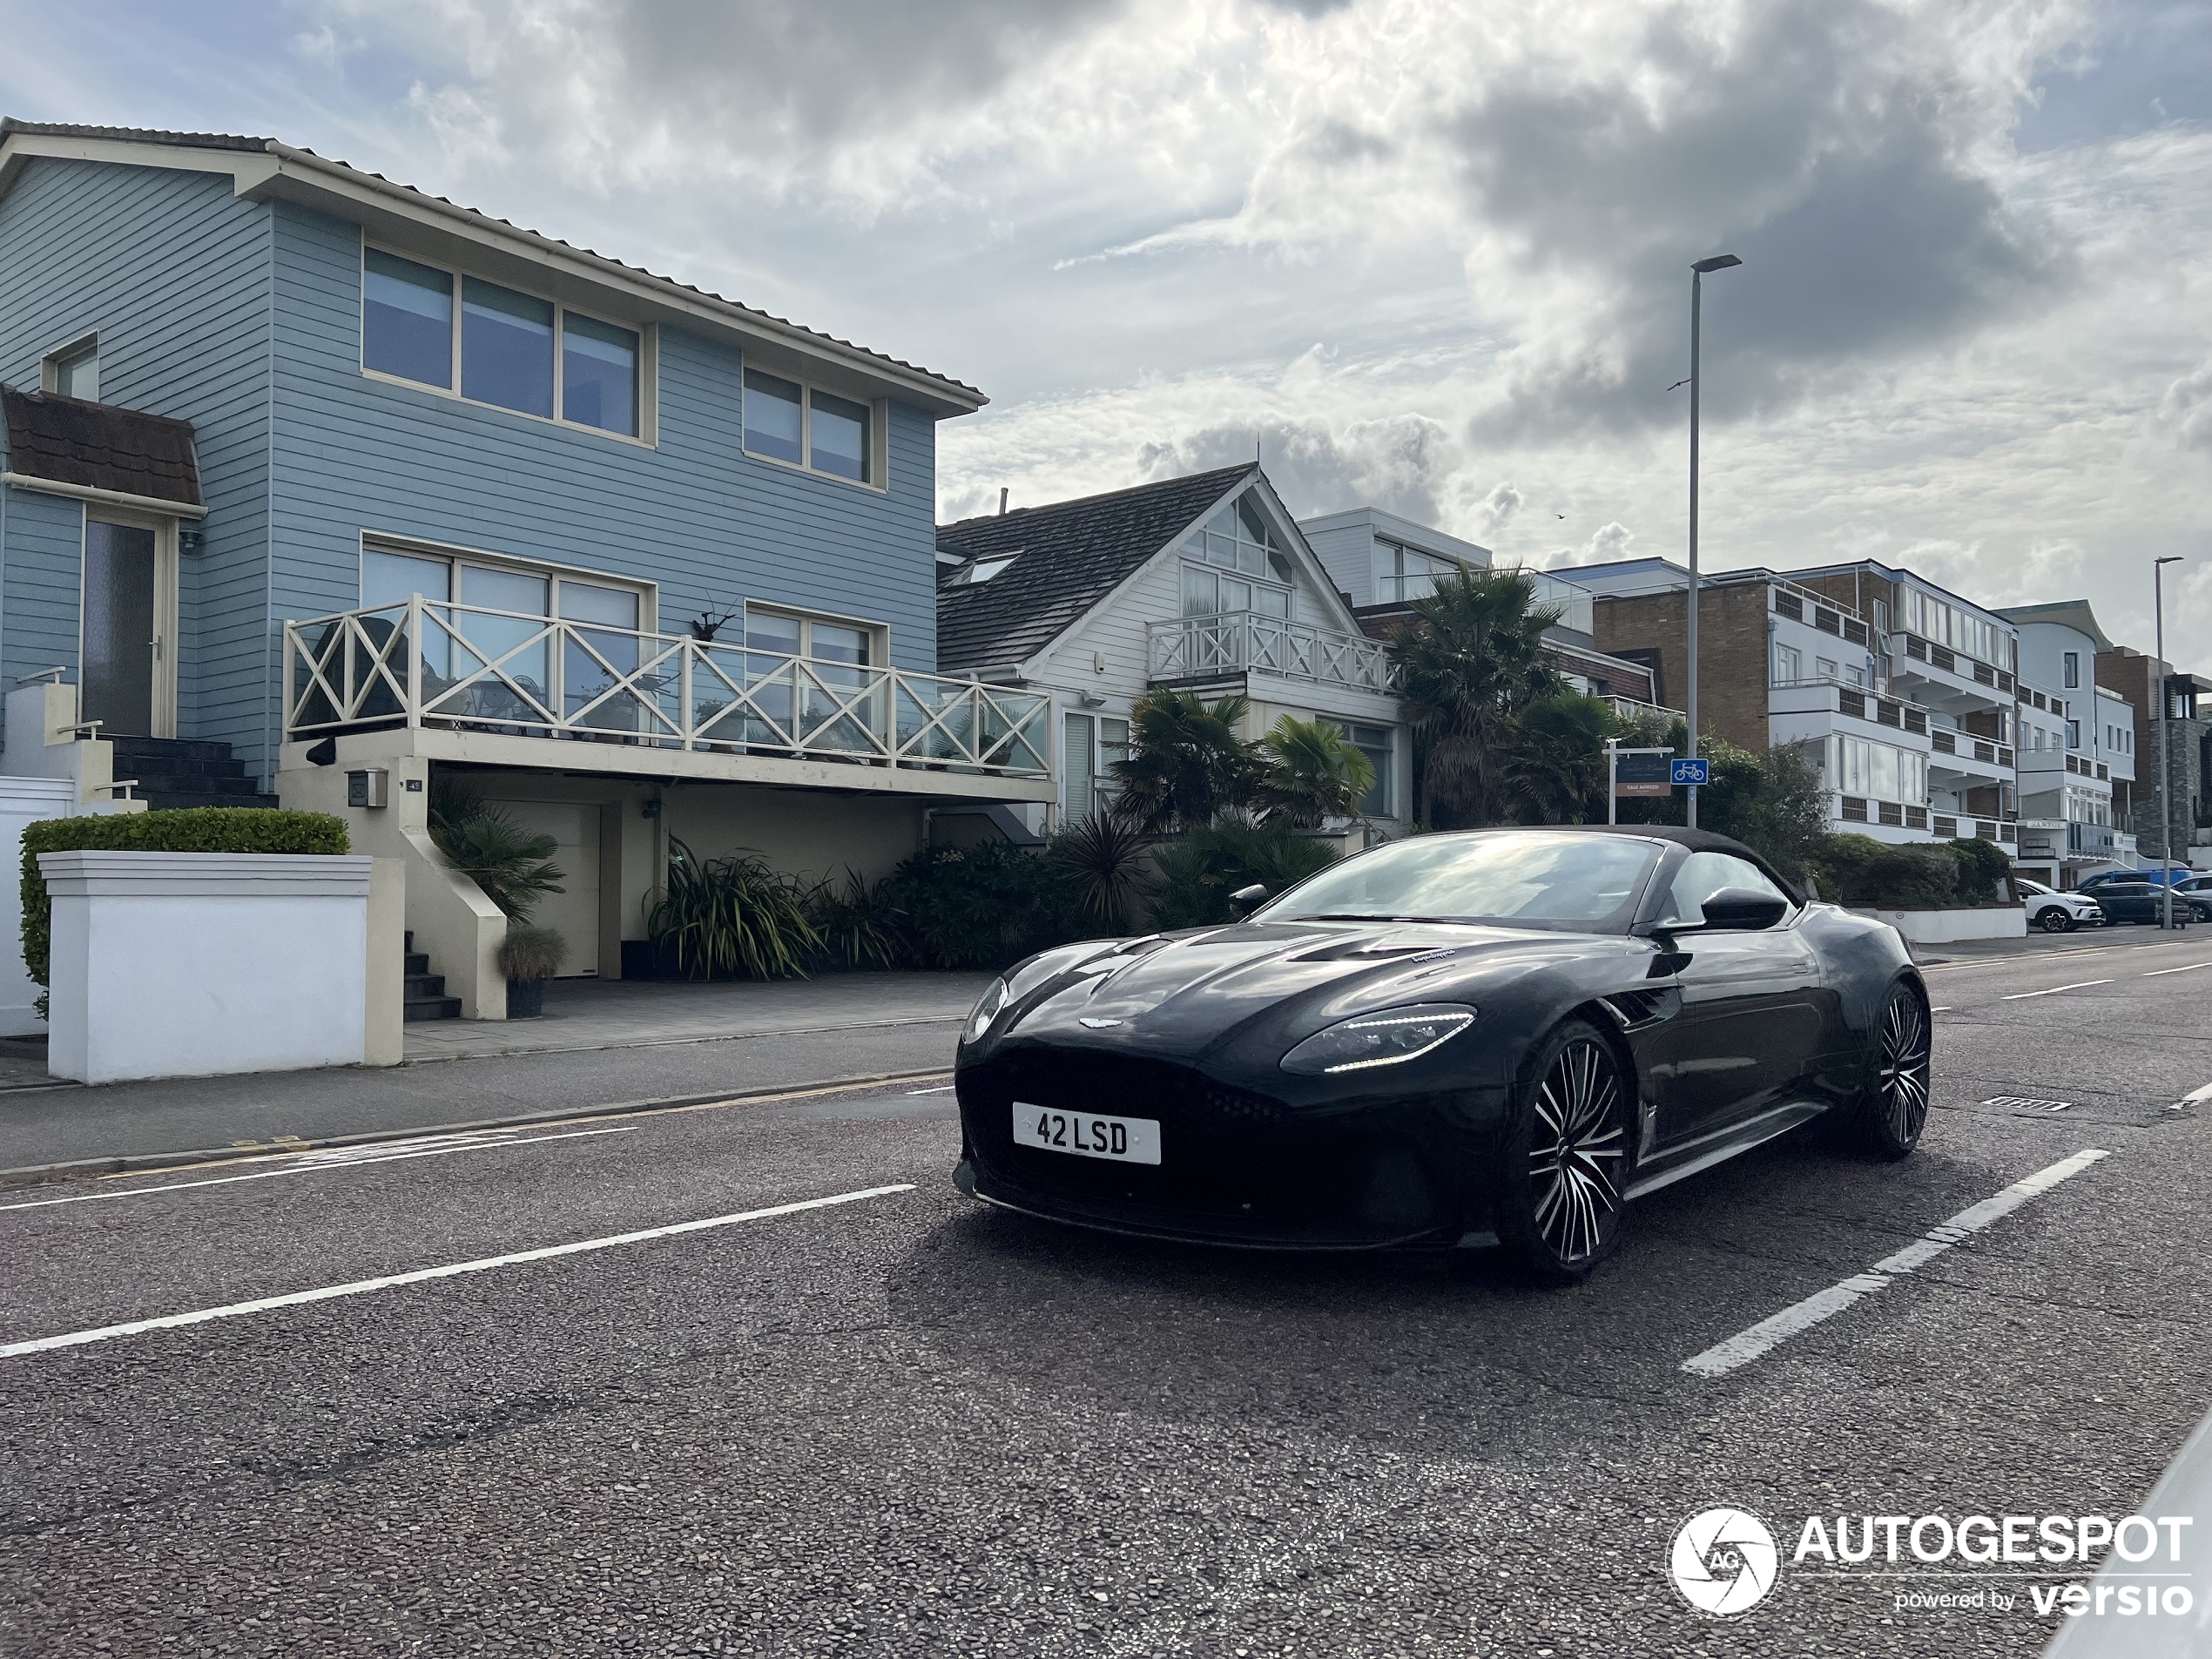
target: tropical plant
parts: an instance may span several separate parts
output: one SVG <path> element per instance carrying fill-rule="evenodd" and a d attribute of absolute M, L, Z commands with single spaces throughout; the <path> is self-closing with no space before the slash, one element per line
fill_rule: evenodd
<path fill-rule="evenodd" d="M 1153 904 L 1153 925 L 1164 929 L 1223 924 L 1237 919 L 1231 895 L 1254 883 L 1262 884 L 1272 896 L 1336 861 L 1339 854 L 1325 841 L 1310 837 L 1278 820 L 1252 824 L 1233 819 L 1195 831 L 1158 849 L 1160 882 Z"/>
<path fill-rule="evenodd" d="M 1119 786 L 1115 811 L 1147 833 L 1168 833 L 1209 825 L 1224 812 L 1243 808 L 1251 800 L 1260 769 L 1254 745 L 1238 735 L 1249 711 L 1249 700 L 1240 694 L 1224 697 L 1211 705 L 1195 693 L 1163 688 L 1148 693 L 1133 705 L 1130 722 L 1130 752 L 1110 767 Z"/>
<path fill-rule="evenodd" d="M 805 912 L 819 939 L 818 955 L 824 965 L 852 969 L 883 968 L 894 966 L 900 953 L 900 918 L 880 884 L 873 889 L 863 877 L 848 867 L 841 887 L 826 876 L 806 891 Z"/>
<path fill-rule="evenodd" d="M 557 974 L 568 958 L 569 949 L 566 939 L 557 929 L 544 926 L 510 924 L 496 954 L 501 972 L 509 980 L 529 981 L 543 980 Z"/>
<path fill-rule="evenodd" d="M 1361 803 L 1374 784 L 1373 763 L 1333 724 L 1325 720 L 1302 721 L 1286 714 L 1279 718 L 1258 747 L 1261 771 L 1251 800 L 1264 819 L 1309 829 L 1330 820 L 1362 817 Z"/>
<path fill-rule="evenodd" d="M 1595 697 L 1567 692 L 1532 702 L 1521 711 L 1506 772 L 1524 822 L 1541 824 L 1582 823 L 1603 813 L 1607 772 L 1604 745 L 1619 727 L 1609 705 Z"/>
<path fill-rule="evenodd" d="M 1149 840 L 1124 820 L 1110 814 L 1097 814 L 1060 831 L 1049 844 L 1046 856 L 1066 887 L 1081 917 L 1104 934 L 1125 934 L 1136 930 L 1139 917 L 1155 887 Z"/>
<path fill-rule="evenodd" d="M 820 941 L 805 910 L 805 890 L 792 877 L 774 871 L 759 853 L 747 851 L 702 861 L 681 839 L 671 838 L 667 883 L 652 902 L 647 925 L 651 940 L 671 957 L 678 971 L 692 978 L 743 977 L 756 979 L 807 976 L 804 960 Z"/>
<path fill-rule="evenodd" d="M 1387 646 L 1416 745 L 1416 819 L 1446 828 L 1495 822 L 1507 816 L 1513 792 L 1507 769 L 1519 715 L 1530 703 L 1563 692 L 1566 684 L 1542 647 L 1543 632 L 1561 619 L 1558 609 L 1536 604 L 1534 581 L 1519 570 L 1462 570 L 1437 577 L 1433 594 L 1413 602 L 1413 622 L 1393 636 Z"/>
<path fill-rule="evenodd" d="M 528 922 L 540 900 L 548 894 L 563 893 L 565 873 L 550 861 L 559 845 L 554 836 L 528 831 L 503 812 L 456 786 L 442 780 L 435 781 L 428 822 L 433 840 L 454 868 L 469 876 L 511 922 Z"/>

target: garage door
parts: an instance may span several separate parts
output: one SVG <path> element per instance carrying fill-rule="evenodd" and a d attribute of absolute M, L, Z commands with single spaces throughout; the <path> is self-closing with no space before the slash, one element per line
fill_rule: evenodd
<path fill-rule="evenodd" d="M 545 895 L 535 907 L 532 921 L 556 928 L 566 938 L 569 950 L 563 977 L 596 976 L 598 958 L 600 887 L 597 805 L 501 800 L 488 802 L 530 832 L 551 835 L 558 845 L 553 861 L 563 873 L 563 893 Z"/>

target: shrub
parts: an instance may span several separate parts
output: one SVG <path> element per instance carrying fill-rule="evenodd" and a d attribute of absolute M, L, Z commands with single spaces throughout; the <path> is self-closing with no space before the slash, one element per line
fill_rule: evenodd
<path fill-rule="evenodd" d="M 36 860 L 44 853 L 85 849 L 285 854 L 344 854 L 350 850 L 345 822 L 331 814 L 257 808 L 191 808 L 127 815 L 78 817 L 35 821 L 24 831 L 21 890 L 23 957 L 32 980 L 44 986 L 49 982 L 51 904 Z"/>
<path fill-rule="evenodd" d="M 1944 847 L 1925 845 L 1892 846 L 1863 834 L 1851 833 L 1829 837 L 1817 857 L 1823 890 L 1833 890 L 1841 903 L 1891 907 L 1939 907 L 1953 902 L 1961 864 Z"/>
<path fill-rule="evenodd" d="M 808 976 L 804 960 L 820 942 L 805 908 L 806 891 L 793 877 L 775 872 L 759 853 L 745 852 L 702 861 L 684 841 L 671 836 L 667 884 L 651 909 L 647 926 L 653 942 L 671 957 L 678 971 L 691 978 L 743 977 L 756 979 Z"/>
<path fill-rule="evenodd" d="M 818 937 L 817 958 L 822 966 L 853 969 L 891 968 L 902 950 L 898 915 L 880 883 L 872 890 L 863 877 L 848 867 L 841 890 L 826 876 L 806 891 L 804 910 Z"/>
<path fill-rule="evenodd" d="M 901 863 L 883 882 L 881 895 L 897 911 L 907 958 L 921 968 L 953 969 L 1003 968 L 1040 949 L 1084 935 L 1076 923 L 1075 907 L 1052 862 L 1039 854 L 999 840 L 965 846 L 929 844 Z"/>
<path fill-rule="evenodd" d="M 1271 897 L 1337 860 L 1339 854 L 1325 842 L 1305 836 L 1280 824 L 1251 825 L 1232 820 L 1198 830 L 1162 847 L 1157 855 L 1161 881 L 1153 906 L 1153 925 L 1164 929 L 1218 925 L 1236 920 L 1230 895 L 1255 882 L 1265 885 Z"/>
<path fill-rule="evenodd" d="M 2004 902 L 2008 897 L 2013 860 L 1998 842 L 1977 838 L 1967 838 L 1951 840 L 1946 850 L 1959 864 L 1955 901 L 1962 906 Z"/>
<path fill-rule="evenodd" d="M 497 959 L 501 972 L 510 980 L 529 981 L 547 979 L 557 974 L 569 955 L 568 942 L 559 931 L 548 926 L 510 925 L 498 949 Z"/>

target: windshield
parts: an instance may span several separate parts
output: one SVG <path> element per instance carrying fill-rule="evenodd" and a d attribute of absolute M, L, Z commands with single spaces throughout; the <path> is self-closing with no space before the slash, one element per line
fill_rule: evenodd
<path fill-rule="evenodd" d="M 2017 879 L 2017 885 L 2022 891 L 2039 895 L 2050 894 L 2054 890 L 2040 883 L 2027 879 Z"/>
<path fill-rule="evenodd" d="M 1505 831 L 1414 837 L 1356 857 L 1315 876 L 1253 914 L 1252 920 L 1370 919 L 1493 922 L 1578 931 L 1619 931 L 1626 927 L 1661 850 L 1656 843 L 1629 837 Z"/>

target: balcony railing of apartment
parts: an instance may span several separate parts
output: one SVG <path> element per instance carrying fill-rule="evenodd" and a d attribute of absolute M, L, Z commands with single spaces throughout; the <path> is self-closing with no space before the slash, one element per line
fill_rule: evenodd
<path fill-rule="evenodd" d="M 1991 840 L 2005 844 L 2017 844 L 2021 822 L 2016 819 L 1985 819 L 1973 817 L 1937 814 L 1931 817 L 1930 826 L 1935 838 L 1939 840 L 1975 839 Z"/>
<path fill-rule="evenodd" d="M 1930 729 L 1927 711 L 1855 689 L 1838 686 L 1837 692 L 1838 712 L 1918 734 L 1927 734 Z"/>
<path fill-rule="evenodd" d="M 1905 642 L 1902 654 L 1910 660 L 1925 663 L 1946 672 L 1969 678 L 2006 696 L 2016 695 L 2016 684 L 2013 673 L 1905 631 L 1898 635 Z"/>
<path fill-rule="evenodd" d="M 2102 781 L 2110 781 L 2110 769 L 2108 764 L 2088 761 L 2068 752 L 2065 758 L 2065 769 L 2068 773 Z"/>
<path fill-rule="evenodd" d="M 1922 830 L 1929 828 L 1930 816 L 1927 807 L 1840 794 L 1836 797 L 1839 820 L 1848 823 L 1864 823 Z"/>
<path fill-rule="evenodd" d="M 2067 849 L 2070 853 L 2110 859 L 2114 853 L 2116 837 L 2111 826 L 2071 820 L 2067 825 Z"/>
<path fill-rule="evenodd" d="M 334 733 L 408 726 L 672 749 L 1049 777 L 1049 697 L 966 680 L 798 658 L 732 644 L 431 601 L 417 596 L 408 602 L 286 624 L 287 738 L 301 741 Z"/>
<path fill-rule="evenodd" d="M 1349 689 L 1387 693 L 1393 689 L 1391 671 L 1382 644 L 1372 639 L 1250 611 L 1187 617 L 1147 624 L 1149 677 L 1155 681 L 1203 679 L 1230 672 L 1257 671 Z"/>
<path fill-rule="evenodd" d="M 1683 711 L 1653 704 L 1643 703 L 1619 694 L 1604 694 L 1600 698 L 1619 718 L 1630 721 L 1656 721 L 1668 725 L 1678 721 L 1686 723 L 1687 716 Z"/>
<path fill-rule="evenodd" d="M 1932 746 L 1935 752 L 1970 759 L 2002 769 L 2013 767 L 2016 752 L 2010 746 L 1978 738 L 1970 733 L 1939 727 L 1930 732 Z"/>
<path fill-rule="evenodd" d="M 1866 646 L 1870 639 L 1867 625 L 1852 607 L 1784 580 L 1771 583 L 1772 603 L 1775 614 L 1801 622 L 1810 621 L 1816 630 L 1835 635 L 1852 644 Z"/>

